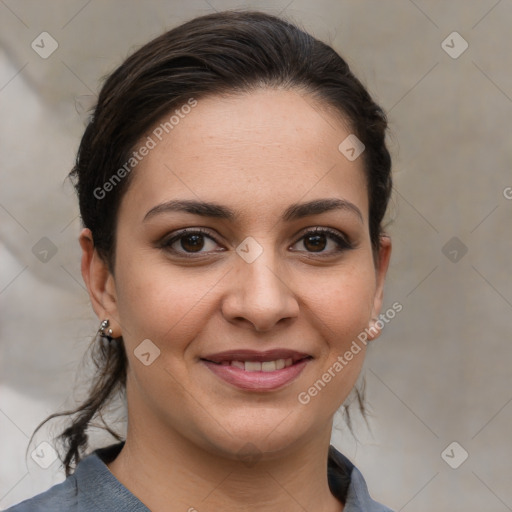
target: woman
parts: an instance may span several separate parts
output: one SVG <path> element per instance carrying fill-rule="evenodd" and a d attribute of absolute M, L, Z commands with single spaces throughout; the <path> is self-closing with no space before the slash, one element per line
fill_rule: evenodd
<path fill-rule="evenodd" d="M 95 345 L 100 366 L 88 400 L 74 412 L 71 426 L 64 431 L 66 481 L 12 508 L 12 512 L 40 510 L 63 511 L 274 511 L 373 512 L 390 510 L 371 499 L 360 471 L 330 444 L 333 417 L 353 388 L 362 367 L 367 343 L 378 336 L 384 283 L 392 246 L 381 226 L 391 191 L 390 156 L 385 144 L 386 117 L 335 50 L 281 19 L 259 12 L 225 12 L 197 18 L 158 37 L 129 57 L 106 81 L 81 143 L 73 171 L 84 228 L 80 235 L 82 274 L 101 325 Z M 126 395 L 128 427 L 125 440 L 85 456 L 88 426 L 117 394 Z"/>

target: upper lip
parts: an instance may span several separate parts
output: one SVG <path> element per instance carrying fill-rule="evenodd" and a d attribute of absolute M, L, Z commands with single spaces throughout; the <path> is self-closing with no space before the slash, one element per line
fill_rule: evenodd
<path fill-rule="evenodd" d="M 224 361 L 252 361 L 261 362 L 272 361 L 280 359 L 291 359 L 294 363 L 304 358 L 313 357 L 309 354 L 287 349 L 275 349 L 266 351 L 244 350 L 240 349 L 238 350 L 231 350 L 208 355 L 201 358 L 202 359 L 217 363 L 220 363 Z"/>

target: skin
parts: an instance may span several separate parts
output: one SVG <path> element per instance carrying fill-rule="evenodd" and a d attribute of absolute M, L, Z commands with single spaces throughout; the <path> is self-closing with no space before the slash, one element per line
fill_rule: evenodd
<path fill-rule="evenodd" d="M 118 219 L 114 276 L 95 251 L 91 232 L 85 228 L 80 237 L 83 275 L 98 319 L 109 318 L 115 336 L 124 336 L 129 364 L 127 383 L 128 429 L 125 447 L 108 469 L 153 512 L 174 510 L 223 511 L 260 510 L 265 511 L 344 510 L 329 490 L 326 467 L 333 417 L 353 387 L 364 363 L 365 347 L 305 406 L 296 398 L 326 372 L 380 312 L 391 247 L 389 237 L 382 237 L 379 258 L 373 259 L 368 223 L 368 200 L 362 157 L 351 162 L 338 151 L 338 146 L 351 132 L 344 122 L 302 92 L 264 89 L 241 95 L 200 99 L 197 106 L 136 166 L 132 182 L 121 202 Z M 295 380 L 275 392 L 242 391 L 219 379 L 198 359 L 204 355 L 239 348 L 258 350 L 287 348 L 308 353 L 314 357 Z M 240 212 L 236 220 L 209 218 L 182 212 L 163 212 L 143 219 L 150 209 L 173 198 L 214 201 Z M 324 198 L 341 198 L 358 208 L 362 218 L 349 209 L 328 211 L 289 222 L 281 220 L 282 213 L 290 204 Z M 204 236 L 199 258 L 186 258 L 194 249 L 188 237 L 171 245 L 180 255 L 159 246 L 161 240 L 183 228 L 206 228 L 213 239 Z M 336 242 L 327 235 L 316 250 L 304 230 L 327 226 L 347 236 L 354 248 L 336 251 Z M 249 235 L 264 249 L 255 262 L 247 263 L 234 250 Z M 160 349 L 160 356 L 146 367 L 133 352 L 147 338 Z M 238 452 L 249 443 L 253 446 L 254 462 L 242 461 Z"/>

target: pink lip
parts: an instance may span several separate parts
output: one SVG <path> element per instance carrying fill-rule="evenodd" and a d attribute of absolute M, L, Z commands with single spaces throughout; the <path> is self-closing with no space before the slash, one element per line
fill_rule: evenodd
<path fill-rule="evenodd" d="M 226 382 L 244 390 L 261 391 L 273 391 L 287 384 L 296 378 L 303 370 L 309 360 L 307 359 L 282 369 L 269 372 L 258 371 L 250 372 L 232 366 L 225 366 L 206 361 L 202 362 L 215 374 Z"/>

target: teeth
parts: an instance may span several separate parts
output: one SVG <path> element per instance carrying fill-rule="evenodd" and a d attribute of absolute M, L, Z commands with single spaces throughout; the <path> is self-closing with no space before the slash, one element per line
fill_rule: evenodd
<path fill-rule="evenodd" d="M 262 367 L 262 363 L 261 362 L 253 361 L 246 361 L 245 364 L 245 371 L 249 371 L 252 372 L 257 371 L 261 371 Z"/>
<path fill-rule="evenodd" d="M 292 357 L 287 359 L 277 359 L 279 360 L 261 362 L 255 361 L 222 361 L 220 364 L 224 366 L 230 365 L 243 370 L 251 372 L 270 372 L 282 369 L 287 367 L 292 366 L 293 362 Z"/>
<path fill-rule="evenodd" d="M 267 362 L 263 362 L 261 366 L 262 371 L 264 372 L 268 372 L 275 371 L 276 369 L 276 361 L 269 361 Z"/>

